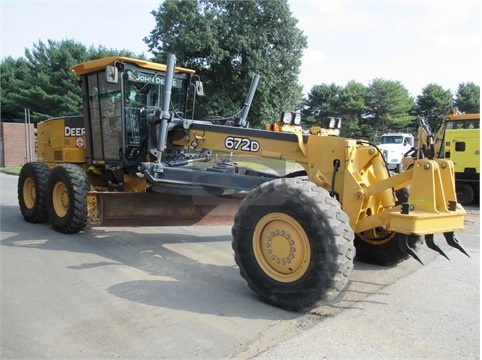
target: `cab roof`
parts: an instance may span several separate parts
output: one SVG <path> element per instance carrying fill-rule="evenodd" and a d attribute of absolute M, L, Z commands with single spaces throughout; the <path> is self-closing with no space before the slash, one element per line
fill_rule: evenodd
<path fill-rule="evenodd" d="M 111 66 L 118 62 L 127 63 L 131 63 L 143 68 L 157 71 L 161 71 L 165 72 L 167 68 L 166 64 L 161 64 L 143 60 L 125 57 L 115 56 L 113 57 L 106 57 L 93 60 L 78 64 L 71 67 L 70 70 L 75 72 L 79 81 L 80 76 L 96 72 L 101 70 L 110 65 Z M 195 71 L 190 69 L 179 67 L 175 67 L 175 73 L 195 74 Z"/>
<path fill-rule="evenodd" d="M 471 113 L 467 114 L 454 114 L 442 116 L 445 121 L 450 120 L 460 121 L 465 120 L 479 120 L 480 122 L 480 113 Z"/>

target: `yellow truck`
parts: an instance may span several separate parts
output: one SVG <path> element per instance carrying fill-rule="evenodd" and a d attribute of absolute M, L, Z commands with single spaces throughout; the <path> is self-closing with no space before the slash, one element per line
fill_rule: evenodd
<path fill-rule="evenodd" d="M 474 114 L 463 114 L 456 112 L 444 116 L 443 119 L 439 157 L 449 159 L 454 163 L 456 187 L 457 198 L 459 203 L 463 205 L 469 205 L 475 200 L 479 198 L 480 182 L 480 113 Z"/>
<path fill-rule="evenodd" d="M 462 113 L 456 108 L 452 108 L 446 114 L 442 116 L 442 122 L 436 133 L 431 132 L 424 119 L 419 118 L 418 143 L 417 147 L 412 149 L 419 153 L 412 158 L 431 158 L 448 159 L 452 161 L 454 165 L 454 174 L 456 187 L 457 201 L 462 205 L 469 205 L 479 198 L 480 190 L 480 113 Z M 409 156 L 404 157 L 404 167 L 407 168 L 411 161 Z"/>

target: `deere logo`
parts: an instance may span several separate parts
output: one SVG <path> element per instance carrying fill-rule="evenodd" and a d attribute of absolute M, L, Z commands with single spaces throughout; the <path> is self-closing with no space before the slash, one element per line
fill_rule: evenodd
<path fill-rule="evenodd" d="M 64 135 L 67 136 L 85 136 L 85 128 L 83 127 L 71 127 L 65 126 L 64 129 Z"/>

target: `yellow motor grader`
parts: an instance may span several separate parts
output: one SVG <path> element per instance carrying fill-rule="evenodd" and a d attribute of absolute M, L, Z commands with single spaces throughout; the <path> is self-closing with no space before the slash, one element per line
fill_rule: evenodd
<path fill-rule="evenodd" d="M 465 211 L 456 200 L 453 163 L 445 159 L 417 159 L 409 170 L 391 176 L 380 150 L 367 141 L 330 136 L 331 131 L 303 131 L 299 114 L 291 112 L 283 113 L 279 122 L 261 130 L 247 127 L 247 116 L 260 76 L 254 77 L 239 117 L 219 121 L 211 119 L 194 120 L 187 116 L 190 101 L 201 95 L 202 85 L 194 71 L 176 66 L 175 55 L 169 54 L 166 65 L 123 57 L 103 58 L 72 66 L 83 91 L 83 115 L 49 119 L 37 125 L 38 161 L 24 164 L 19 176 L 18 193 L 20 209 L 26 221 L 33 223 L 50 221 L 54 229 L 63 233 L 77 233 L 88 225 L 125 225 L 133 218 L 139 226 L 149 221 L 159 225 L 195 225 L 232 223 L 232 248 L 242 276 L 261 299 L 276 306 L 297 311 L 309 309 L 323 300 L 331 300 L 346 286 L 356 256 L 361 261 L 390 266 L 412 256 L 419 260 L 415 252 L 424 237 L 429 247 L 445 255 L 433 241 L 435 232 L 444 234 L 448 244 L 464 252 L 453 232 L 463 228 Z M 287 166 L 282 173 L 245 166 L 219 154 L 245 155 L 250 157 L 283 160 L 298 167 Z"/>

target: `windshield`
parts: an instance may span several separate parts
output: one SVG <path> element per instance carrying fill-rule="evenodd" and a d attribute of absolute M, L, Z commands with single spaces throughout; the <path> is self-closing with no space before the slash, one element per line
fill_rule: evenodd
<path fill-rule="evenodd" d="M 402 144 L 403 142 L 403 136 L 399 136 L 395 135 L 391 136 L 382 136 L 381 143 L 384 144 Z"/>
<path fill-rule="evenodd" d="M 162 103 L 165 80 L 165 72 L 150 73 L 138 71 L 128 71 L 125 85 L 124 98 L 126 141 L 127 148 L 126 155 L 127 159 L 133 159 L 138 156 L 143 146 L 143 143 L 147 140 L 148 128 L 147 118 L 148 110 L 155 108 L 163 109 Z M 172 85 L 171 94 L 171 102 L 169 107 L 169 111 L 176 114 L 177 117 L 184 117 L 186 108 L 186 94 L 189 83 L 187 75 L 175 75 Z"/>
<path fill-rule="evenodd" d="M 162 108 L 162 99 L 165 81 L 165 73 L 158 72 L 153 74 L 139 71 L 128 71 L 128 75 L 125 94 L 126 98 L 126 107 L 143 108 L 155 107 Z M 187 85 L 186 76 L 174 77 L 171 92 L 171 103 L 169 107 L 170 112 L 174 112 L 179 116 L 184 116 L 185 106 L 185 95 L 187 91 Z"/>
<path fill-rule="evenodd" d="M 468 120 L 460 121 L 462 120 L 454 121 L 448 121 L 446 124 L 446 129 L 478 129 L 480 124 L 479 120 L 475 119 L 477 120 Z"/>

